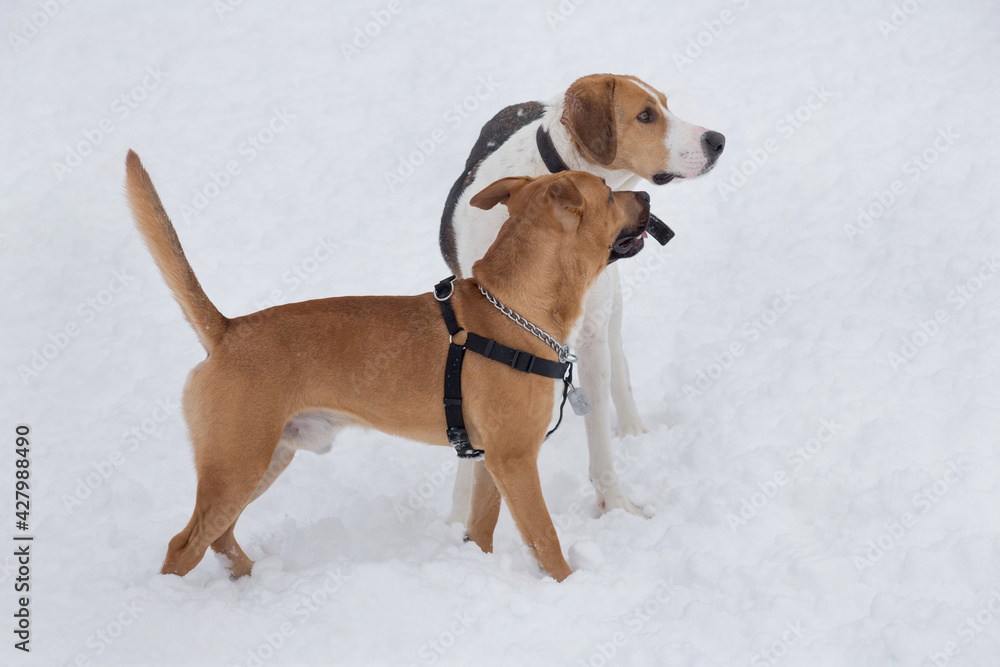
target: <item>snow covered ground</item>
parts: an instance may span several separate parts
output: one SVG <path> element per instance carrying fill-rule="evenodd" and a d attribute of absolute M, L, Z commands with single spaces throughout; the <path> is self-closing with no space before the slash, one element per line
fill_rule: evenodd
<path fill-rule="evenodd" d="M 8 546 L 0 550 L 1 665 L 561 665 L 822 666 L 1000 665 L 1000 267 L 999 6 L 984 0 L 617 2 L 421 2 L 410 0 L 330 2 L 7 0 L 0 10 L 5 43 L 0 61 L 0 268 L 3 283 L 0 488 Z M 583 423 L 573 417 L 543 449 L 539 464 L 546 498 L 575 574 L 561 585 L 537 573 L 505 509 L 492 556 L 462 542 L 462 528 L 447 525 L 454 454 L 375 433 L 349 432 L 326 457 L 302 453 L 273 488 L 243 515 L 237 537 L 257 564 L 253 576 L 233 583 L 214 555 L 184 579 L 158 575 L 167 542 L 190 517 L 195 479 L 178 402 L 186 373 L 204 354 L 134 231 L 122 194 L 124 153 L 131 146 L 143 157 L 207 292 L 224 313 L 236 316 L 275 303 L 342 294 L 424 292 L 447 273 L 437 249 L 437 226 L 444 199 L 484 121 L 506 104 L 549 97 L 580 75 L 605 71 L 634 74 L 666 92 L 678 116 L 725 133 L 729 144 L 715 172 L 700 180 L 647 189 L 678 238 L 620 265 L 626 280 L 625 338 L 638 405 L 652 432 L 615 443 L 622 484 L 652 518 L 598 512 L 587 476 Z M 15 649 L 15 431 L 29 424 L 31 489 L 30 654 Z"/>

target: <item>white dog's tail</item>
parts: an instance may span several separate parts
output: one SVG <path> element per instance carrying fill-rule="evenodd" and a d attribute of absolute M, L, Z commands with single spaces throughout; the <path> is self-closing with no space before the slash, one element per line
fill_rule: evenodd
<path fill-rule="evenodd" d="M 211 352 L 228 328 L 229 320 L 220 313 L 204 292 L 185 256 L 174 228 L 162 205 L 154 187 L 137 154 L 129 150 L 126 161 L 126 184 L 128 199 L 135 222 L 164 279 L 188 321 L 195 330 L 207 351 Z"/>

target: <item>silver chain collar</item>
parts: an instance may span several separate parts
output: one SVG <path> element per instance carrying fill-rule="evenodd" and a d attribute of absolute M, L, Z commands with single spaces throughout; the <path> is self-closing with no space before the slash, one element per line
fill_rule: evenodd
<path fill-rule="evenodd" d="M 477 283 L 478 289 L 492 305 L 518 325 L 544 342 L 557 353 L 560 363 L 574 363 L 579 359 L 570 350 L 569 345 L 561 345 L 550 335 L 520 315 L 515 311 L 506 306 Z"/>

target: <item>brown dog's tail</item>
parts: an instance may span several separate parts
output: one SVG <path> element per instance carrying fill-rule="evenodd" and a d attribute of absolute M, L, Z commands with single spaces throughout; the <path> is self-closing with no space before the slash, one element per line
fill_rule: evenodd
<path fill-rule="evenodd" d="M 207 351 L 211 352 L 226 331 L 230 321 L 220 313 L 204 292 L 185 256 L 174 228 L 162 205 L 154 187 L 137 154 L 129 150 L 126 161 L 126 181 L 127 195 L 135 222 L 166 283 Z"/>

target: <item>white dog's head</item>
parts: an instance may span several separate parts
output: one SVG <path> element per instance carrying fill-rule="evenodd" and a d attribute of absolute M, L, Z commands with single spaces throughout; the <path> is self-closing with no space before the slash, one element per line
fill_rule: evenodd
<path fill-rule="evenodd" d="M 668 111 L 666 96 L 635 77 L 606 74 L 597 74 L 579 78 L 566 90 L 562 121 L 582 155 L 606 168 L 627 170 L 661 186 L 676 178 L 690 178 L 709 172 L 724 149 L 725 138 L 722 134 L 681 120 Z"/>

